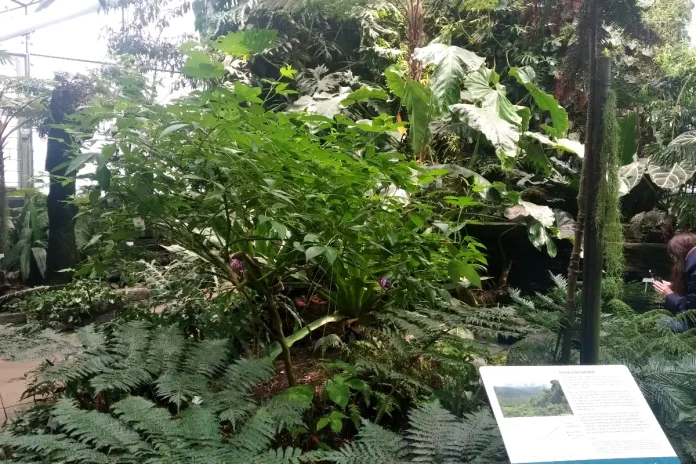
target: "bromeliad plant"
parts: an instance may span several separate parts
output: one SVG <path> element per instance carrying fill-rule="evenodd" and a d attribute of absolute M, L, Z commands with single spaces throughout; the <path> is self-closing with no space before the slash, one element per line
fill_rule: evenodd
<path fill-rule="evenodd" d="M 227 282 L 265 317 L 278 347 L 270 352 L 283 355 L 290 386 L 295 384 L 289 346 L 312 330 L 347 317 L 361 319 L 380 308 L 384 290 L 377 284 L 387 275 L 395 286 L 406 286 L 413 280 L 424 281 L 430 294 L 452 276 L 458 284 L 463 276 L 474 283 L 478 280 L 474 265 L 485 261 L 478 247 L 460 246 L 449 231 L 462 229 L 438 213 L 421 194 L 421 183 L 432 182 L 437 176 L 408 161 L 399 153 L 379 151 L 377 139 L 384 134 L 397 131 L 402 125 L 383 115 L 367 123 L 337 116 L 333 119 L 313 115 L 266 112 L 261 90 L 237 82 L 195 93 L 168 106 L 119 103 L 113 106 L 99 105 L 84 112 L 81 117 L 91 122 L 117 117 L 113 141 L 93 157 L 97 162 L 96 180 L 104 195 L 93 200 L 123 205 L 111 213 L 112 230 L 101 235 L 102 243 L 135 236 L 141 228 L 151 228 L 204 261 L 209 273 Z M 287 338 L 283 318 L 285 299 L 279 297 L 297 291 L 327 295 L 328 313 Z M 101 257 L 93 257 L 81 272 L 102 272 Z M 456 271 L 448 277 L 447 267 Z M 282 86 L 272 83 L 276 92 Z M 366 285 L 354 285 L 357 279 Z"/>

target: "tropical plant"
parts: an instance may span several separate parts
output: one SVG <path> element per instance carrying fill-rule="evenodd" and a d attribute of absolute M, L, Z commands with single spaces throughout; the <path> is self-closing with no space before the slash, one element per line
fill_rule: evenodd
<path fill-rule="evenodd" d="M 12 136 L 23 128 L 37 127 L 44 121 L 48 114 L 47 102 L 49 90 L 49 85 L 45 82 L 37 79 L 0 76 L 0 252 L 8 252 L 8 228 L 10 224 L 9 220 L 7 200 L 7 186 L 5 172 L 5 151 Z"/>
<path fill-rule="evenodd" d="M 22 277 L 25 281 L 29 280 L 33 268 L 44 278 L 46 271 L 46 230 L 48 223 L 44 197 L 39 194 L 28 196 L 24 197 L 24 204 L 14 223 L 13 246 L 4 256 L 3 265 L 8 268 L 18 265 L 21 271 Z"/>
<path fill-rule="evenodd" d="M 281 315 L 288 308 L 278 296 L 292 289 L 323 296 L 329 303 L 324 318 L 303 325 L 314 329 L 348 316 L 362 318 L 380 309 L 384 295 L 378 284 L 386 275 L 396 287 L 412 288 L 411 279 L 416 276 L 429 284 L 419 287 L 430 293 L 451 279 L 458 286 L 464 277 L 473 285 L 481 284 L 475 267 L 486 261 L 473 239 L 461 240 L 460 208 L 442 213 L 423 196 L 421 184 L 429 184 L 448 171 L 429 173 L 394 151 L 384 151 L 378 144 L 378 136 L 398 130 L 402 125 L 383 114 L 369 123 L 299 114 L 269 113 L 263 109 L 262 90 L 236 82 L 232 86 L 203 91 L 168 106 L 121 104 L 129 110 L 124 116 L 115 107 L 95 106 L 81 115 L 91 128 L 95 120 L 117 119 L 118 132 L 102 151 L 77 156 L 67 170 L 75 170 L 88 161 L 97 161 L 96 179 L 99 191 L 107 193 L 96 201 L 124 205 L 108 215 L 121 217 L 110 230 L 98 234 L 106 242 L 136 237 L 146 226 L 204 260 L 207 272 L 227 282 L 250 302 L 267 311 L 274 340 L 279 342 L 290 378 L 293 370 Z M 253 46 L 265 48 L 270 35 L 262 31 L 244 31 L 219 40 L 221 50 L 247 55 Z M 100 273 L 106 269 L 102 255 L 94 255 L 79 273 Z M 280 93 L 284 84 L 275 82 L 272 86 Z M 198 70 L 209 69 L 198 62 Z"/>

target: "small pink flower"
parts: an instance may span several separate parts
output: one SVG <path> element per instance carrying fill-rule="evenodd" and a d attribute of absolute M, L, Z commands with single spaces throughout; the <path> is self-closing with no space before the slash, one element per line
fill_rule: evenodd
<path fill-rule="evenodd" d="M 307 306 L 307 302 L 303 299 L 299 298 L 296 298 L 295 301 L 296 306 L 301 307 L 305 307 Z"/>
<path fill-rule="evenodd" d="M 310 301 L 315 304 L 320 305 L 326 304 L 326 301 L 322 299 L 319 295 L 314 295 L 311 299 Z"/>
<path fill-rule="evenodd" d="M 245 269 L 244 262 L 241 260 L 234 258 L 230 260 L 230 264 L 234 272 L 240 276 L 243 275 Z"/>

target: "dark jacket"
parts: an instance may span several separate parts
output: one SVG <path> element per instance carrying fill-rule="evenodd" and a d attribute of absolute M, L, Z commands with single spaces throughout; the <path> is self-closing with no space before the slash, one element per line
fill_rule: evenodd
<path fill-rule="evenodd" d="M 689 309 L 696 309 L 696 247 L 687 255 L 685 265 L 686 291 L 686 295 L 680 295 L 673 293 L 667 296 L 664 304 L 665 308 L 673 314 L 679 313 Z"/>

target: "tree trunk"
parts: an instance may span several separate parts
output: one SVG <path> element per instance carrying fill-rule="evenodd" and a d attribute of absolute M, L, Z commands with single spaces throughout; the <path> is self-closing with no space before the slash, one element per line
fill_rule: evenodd
<path fill-rule="evenodd" d="M 573 248 L 568 269 L 568 279 L 565 307 L 565 311 L 566 315 L 562 329 L 562 347 L 560 361 L 563 364 L 569 364 L 572 350 L 572 342 L 575 325 L 576 309 L 575 304 L 578 278 L 580 271 L 580 259 L 584 235 L 585 215 L 585 196 L 587 179 L 587 163 L 583 161 L 581 172 L 579 188 L 577 200 L 578 202 L 578 212 L 574 239 Z"/>
<path fill-rule="evenodd" d="M 600 239 L 600 225 L 597 220 L 597 200 L 602 180 L 606 173 L 602 172 L 601 155 L 603 132 L 603 115 L 610 88 L 611 76 L 611 59 L 607 57 L 595 58 L 596 67 L 592 80 L 594 90 L 592 95 L 590 112 L 593 118 L 592 135 L 591 144 L 586 151 L 585 162 L 587 166 L 587 190 L 585 206 L 586 215 L 584 248 L 585 262 L 583 273 L 583 305 L 581 347 L 581 364 L 597 364 L 599 360 L 599 339 L 601 308 L 602 278 L 603 264 L 603 245 Z"/>
<path fill-rule="evenodd" d="M 75 236 L 73 220 L 77 213 L 77 208 L 72 202 L 76 189 L 75 182 L 76 172 L 66 175 L 67 166 L 65 164 L 72 149 L 73 139 L 65 130 L 58 128 L 53 128 L 49 131 L 46 164 L 46 169 L 50 175 L 50 185 L 47 203 L 49 222 L 49 233 L 47 251 L 47 279 L 52 283 L 64 283 L 71 280 L 71 273 L 64 273 L 58 272 L 64 269 L 76 267 L 80 261 Z M 72 177 L 69 181 L 65 177 Z M 62 120 L 55 123 L 60 124 Z"/>
<path fill-rule="evenodd" d="M 590 69 L 589 92 L 586 137 L 585 144 L 587 148 L 582 167 L 578 195 L 578 212 L 574 243 L 568 270 L 568 281 L 565 306 L 566 315 L 562 330 L 562 347 L 560 359 L 561 364 L 569 364 L 572 348 L 572 340 L 575 324 L 575 299 L 580 268 L 580 257 L 585 236 L 586 210 L 588 191 L 588 171 L 591 157 L 588 152 L 592 151 L 594 131 L 593 95 L 595 90 L 598 10 L 597 0 L 586 0 L 585 10 L 587 22 L 590 26 L 589 36 L 590 62 Z"/>
<path fill-rule="evenodd" d="M 5 167 L 3 145 L 3 141 L 0 139 L 0 253 L 7 253 L 9 245 L 8 227 L 7 227 L 9 220 L 8 215 L 7 192 L 5 173 Z"/>
<path fill-rule="evenodd" d="M 605 57 L 598 59 L 597 54 L 600 20 L 598 0 L 589 0 L 588 16 L 590 33 L 589 42 L 590 61 L 589 98 L 585 160 L 586 168 L 584 254 L 581 343 L 580 358 L 581 364 L 596 364 L 599 360 L 599 334 L 601 310 L 601 294 L 603 262 L 603 252 L 597 220 L 597 199 L 602 178 L 600 153 L 602 145 L 602 116 L 609 89 L 611 69 L 610 59 Z"/>

